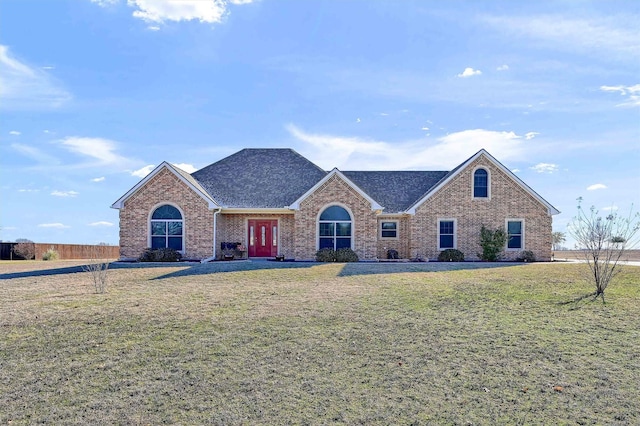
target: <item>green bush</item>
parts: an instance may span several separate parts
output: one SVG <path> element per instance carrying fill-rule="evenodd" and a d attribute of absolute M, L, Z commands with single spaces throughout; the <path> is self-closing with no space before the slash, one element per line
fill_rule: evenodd
<path fill-rule="evenodd" d="M 316 254 L 316 261 L 321 262 L 337 262 L 336 251 L 330 248 L 324 248 L 319 250 L 318 250 Z"/>
<path fill-rule="evenodd" d="M 336 251 L 336 261 L 339 262 L 358 262 L 359 260 L 358 256 L 352 249 L 348 248 L 342 248 Z"/>
<path fill-rule="evenodd" d="M 139 259 L 139 261 L 144 262 L 175 262 L 180 261 L 182 257 L 181 253 L 171 248 L 163 248 L 155 249 L 147 248 Z"/>
<path fill-rule="evenodd" d="M 536 260 L 535 254 L 531 251 L 527 250 L 523 250 L 520 254 L 517 259 L 518 261 L 525 262 L 535 262 Z"/>
<path fill-rule="evenodd" d="M 507 236 L 505 231 L 501 229 L 497 229 L 494 231 L 489 230 L 482 224 L 480 235 L 480 244 L 482 248 L 482 253 L 478 255 L 482 260 L 493 262 L 499 260 L 507 240 Z"/>
<path fill-rule="evenodd" d="M 58 260 L 59 256 L 59 254 L 55 249 L 51 248 L 50 247 L 43 255 L 43 260 L 47 261 L 50 260 Z"/>
<path fill-rule="evenodd" d="M 439 253 L 438 260 L 438 261 L 442 262 L 447 261 L 460 262 L 464 261 L 464 254 L 460 251 L 456 249 L 447 249 Z"/>

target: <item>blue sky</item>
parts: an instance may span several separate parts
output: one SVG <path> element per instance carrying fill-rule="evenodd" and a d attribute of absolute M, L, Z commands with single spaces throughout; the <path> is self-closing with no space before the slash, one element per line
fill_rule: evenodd
<path fill-rule="evenodd" d="M 27 238 L 41 243 L 118 243 L 118 212 L 109 206 L 163 160 L 192 172 L 246 147 L 291 147 L 327 170 L 449 170 L 483 147 L 563 213 L 554 217 L 554 230 L 563 231 L 576 212 L 576 197 L 584 197 L 584 205 L 628 213 L 632 203 L 640 207 L 640 1 L 465 1 L 237 0 L 233 1 L 103 0 L 3 0 L 0 6 L 0 240 Z"/>

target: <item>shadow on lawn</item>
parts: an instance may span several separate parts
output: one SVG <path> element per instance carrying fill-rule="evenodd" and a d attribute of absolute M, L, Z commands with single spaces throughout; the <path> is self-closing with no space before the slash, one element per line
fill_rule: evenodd
<path fill-rule="evenodd" d="M 523 265 L 523 263 L 506 262 L 450 262 L 400 263 L 349 263 L 345 264 L 339 276 L 370 275 L 415 272 L 433 272 L 480 269 L 496 268 L 518 266 Z"/>
<path fill-rule="evenodd" d="M 231 262 L 193 263 L 188 262 L 152 263 L 135 263 L 115 262 L 109 263 L 109 269 L 128 269 L 170 267 L 176 267 L 181 269 L 153 278 L 153 280 L 200 275 L 244 271 L 278 269 L 297 269 L 308 268 L 328 264 L 316 262 L 285 262 L 263 261 L 229 261 Z M 524 265 L 520 263 L 500 262 L 493 263 L 483 262 L 440 262 L 418 263 L 388 263 L 361 262 L 357 263 L 345 263 L 338 276 L 343 277 L 361 275 L 370 275 L 415 272 L 430 272 L 479 269 L 506 267 Z M 0 280 L 19 278 L 72 274 L 84 272 L 87 265 L 71 266 L 0 274 Z"/>

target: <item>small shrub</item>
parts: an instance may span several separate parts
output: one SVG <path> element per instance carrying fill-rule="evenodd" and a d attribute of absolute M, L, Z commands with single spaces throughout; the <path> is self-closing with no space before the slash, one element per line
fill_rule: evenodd
<path fill-rule="evenodd" d="M 138 261 L 145 262 L 175 262 L 180 261 L 182 257 L 181 253 L 171 248 L 163 248 L 155 249 L 147 248 Z"/>
<path fill-rule="evenodd" d="M 325 248 L 318 250 L 316 254 L 316 261 L 321 262 L 336 262 L 337 260 L 337 256 L 336 251 L 330 248 Z"/>
<path fill-rule="evenodd" d="M 524 262 L 535 262 L 536 260 L 535 254 L 531 251 L 527 250 L 523 250 L 520 254 L 517 259 L 517 261 Z"/>
<path fill-rule="evenodd" d="M 35 258 L 35 245 L 33 242 L 29 242 L 23 241 L 25 242 L 20 242 L 14 246 L 13 251 L 16 255 L 25 259 L 26 260 L 31 260 Z"/>
<path fill-rule="evenodd" d="M 106 251 L 102 246 L 94 246 L 91 250 L 91 262 L 87 265 L 83 266 L 83 270 L 90 273 L 94 287 L 96 293 L 104 293 L 107 291 L 108 273 L 109 262 L 105 259 Z"/>
<path fill-rule="evenodd" d="M 59 254 L 55 249 L 51 248 L 50 247 L 43 255 L 43 260 L 45 261 L 54 260 L 58 260 L 59 258 Z"/>
<path fill-rule="evenodd" d="M 359 260 L 358 256 L 352 249 L 348 248 L 342 248 L 336 251 L 336 261 L 339 262 L 358 262 Z"/>
<path fill-rule="evenodd" d="M 483 252 L 478 255 L 482 260 L 487 261 L 494 262 L 500 259 L 503 250 L 506 243 L 507 237 L 506 232 L 501 229 L 497 229 L 494 231 L 489 230 L 484 225 L 481 227 L 480 238 L 480 244 Z"/>
<path fill-rule="evenodd" d="M 460 250 L 454 249 L 447 249 L 439 253 L 438 260 L 438 261 L 443 262 L 447 261 L 460 262 L 464 261 L 464 255 Z"/>

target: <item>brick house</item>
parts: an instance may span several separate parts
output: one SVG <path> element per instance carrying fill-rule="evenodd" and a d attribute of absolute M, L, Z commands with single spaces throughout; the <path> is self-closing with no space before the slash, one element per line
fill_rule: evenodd
<path fill-rule="evenodd" d="M 245 149 L 190 174 L 166 162 L 162 163 L 111 206 L 120 212 L 120 259 L 137 259 L 147 247 L 172 247 L 182 252 L 185 258 L 207 260 L 220 259 L 226 243 L 235 243 L 236 254 L 251 258 L 269 258 L 279 255 L 298 260 L 313 260 L 319 247 L 352 248 L 362 260 L 386 259 L 388 250 L 396 250 L 402 259 L 436 259 L 441 250 L 455 248 L 463 252 L 467 260 L 478 259 L 480 226 L 505 229 L 509 237 L 504 252 L 504 259 L 515 259 L 524 250 L 532 251 L 538 260 L 550 260 L 552 241 L 552 218 L 558 211 L 486 151 L 481 150 L 451 171 L 357 171 L 323 170 L 291 149 Z"/>

